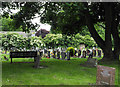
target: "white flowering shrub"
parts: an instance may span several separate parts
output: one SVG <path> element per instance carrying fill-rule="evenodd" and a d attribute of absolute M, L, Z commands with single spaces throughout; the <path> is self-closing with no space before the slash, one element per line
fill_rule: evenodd
<path fill-rule="evenodd" d="M 23 36 L 16 33 L 9 33 L 5 34 L 1 34 L 0 37 L 1 40 L 0 41 L 2 44 L 3 49 L 5 50 L 9 50 L 12 48 L 10 47 L 15 47 L 20 50 L 27 49 L 25 50 L 30 49 L 33 47 L 36 48 L 54 48 L 52 49 L 59 47 L 76 47 L 76 48 L 81 44 L 79 43 L 84 43 L 85 45 L 89 47 L 91 46 L 95 46 L 96 44 L 93 38 L 88 35 L 84 36 L 80 35 L 79 33 L 75 35 L 67 36 L 60 34 L 47 34 L 46 37 L 43 38 L 43 39 L 40 37 L 35 36 L 33 37 L 23 37 Z"/>

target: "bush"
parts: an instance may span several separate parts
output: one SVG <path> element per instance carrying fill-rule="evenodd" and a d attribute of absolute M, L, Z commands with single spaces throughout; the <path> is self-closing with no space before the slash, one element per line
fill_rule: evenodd
<path fill-rule="evenodd" d="M 75 49 L 72 47 L 68 47 L 67 50 L 68 51 L 70 52 L 70 56 L 74 56 L 75 52 Z"/>

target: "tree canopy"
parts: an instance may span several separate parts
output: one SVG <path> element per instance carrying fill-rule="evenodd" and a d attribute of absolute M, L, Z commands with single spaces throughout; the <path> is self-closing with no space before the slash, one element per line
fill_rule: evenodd
<path fill-rule="evenodd" d="M 35 25 L 31 24 L 31 22 L 30 20 L 34 18 L 35 14 L 39 14 L 40 18 L 41 16 L 40 21 L 43 23 L 47 23 L 51 25 L 52 26 L 51 29 L 53 33 L 59 33 L 66 34 L 68 35 L 77 33 L 83 29 L 82 27 L 86 25 L 91 35 L 94 39 L 98 45 L 102 49 L 104 53 L 104 57 L 103 59 L 111 60 L 112 59 L 117 59 L 119 58 L 120 50 L 120 44 L 119 46 L 120 40 L 119 34 L 120 10 L 120 3 L 118 2 L 106 2 L 108 3 L 102 2 L 66 2 L 68 3 L 62 2 L 25 2 L 20 3 L 3 3 L 3 7 L 15 8 L 15 7 L 19 8 L 20 6 L 20 11 L 16 14 L 10 17 L 14 19 L 14 23 L 18 23 L 16 25 L 16 27 L 20 27 L 22 24 L 23 31 L 29 31 L 29 29 L 34 29 Z M 104 28 L 105 30 L 104 35 L 105 33 L 105 38 L 101 38 L 101 36 L 100 36 L 95 28 L 96 28 L 96 24 Z M 112 37 L 113 39 L 114 46 L 113 47 L 112 44 Z M 112 51 L 112 47 L 115 49 L 113 50 Z"/>

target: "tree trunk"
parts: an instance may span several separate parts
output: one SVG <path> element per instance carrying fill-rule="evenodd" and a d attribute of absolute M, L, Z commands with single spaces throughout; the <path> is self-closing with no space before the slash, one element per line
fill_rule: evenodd
<path fill-rule="evenodd" d="M 105 49 L 103 49 L 104 53 L 104 55 L 103 60 L 110 59 L 108 60 L 113 60 L 114 58 L 114 54 L 112 50 L 112 41 L 111 36 L 112 22 L 112 13 L 111 8 L 112 10 L 111 6 L 112 8 L 111 3 L 104 3 L 105 13 L 105 28 L 106 26 L 105 31 Z"/>
<path fill-rule="evenodd" d="M 114 49 L 113 54 L 114 52 L 114 58 L 118 60 L 119 59 L 120 49 L 120 43 L 119 45 L 120 41 L 118 29 L 119 21 L 119 17 L 117 13 L 116 15 L 113 8 L 112 13 L 112 18 L 113 16 L 112 21 L 112 34 L 114 41 Z M 112 9 L 114 6 L 113 4 L 113 6 Z"/>
<path fill-rule="evenodd" d="M 104 56 L 102 59 L 103 61 L 108 60 L 113 60 L 114 58 L 114 54 L 112 50 L 112 45 L 111 34 L 111 30 L 112 20 L 111 16 L 112 18 L 111 13 L 111 5 L 109 3 L 105 3 L 105 24 L 106 22 L 105 26 L 106 24 L 105 28 L 106 26 L 105 33 L 105 41 L 103 41 L 103 40 L 99 35 L 96 30 L 94 26 L 93 20 L 89 13 L 89 12 L 87 9 L 85 13 L 86 23 L 91 34 L 91 35 L 94 39 L 100 48 L 103 50 Z"/>

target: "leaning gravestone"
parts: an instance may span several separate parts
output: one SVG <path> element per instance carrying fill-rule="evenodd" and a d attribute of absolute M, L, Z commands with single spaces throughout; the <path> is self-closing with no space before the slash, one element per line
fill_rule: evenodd
<path fill-rule="evenodd" d="M 99 85 L 114 85 L 115 79 L 115 68 L 114 68 L 103 66 L 98 65 L 97 68 L 97 73 L 96 84 Z"/>
<path fill-rule="evenodd" d="M 96 67 L 97 65 L 97 59 L 92 58 L 88 58 L 86 64 L 86 66 L 91 67 Z"/>

